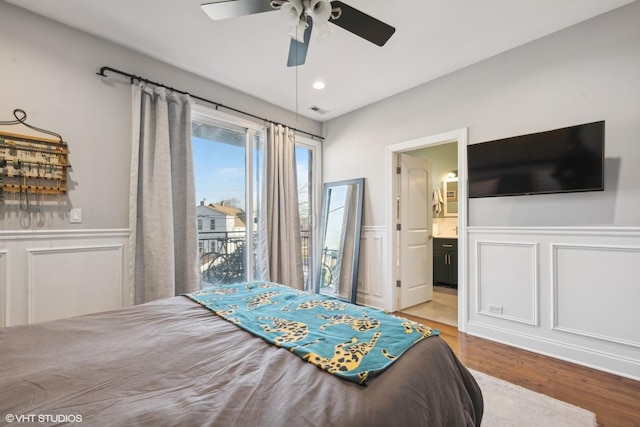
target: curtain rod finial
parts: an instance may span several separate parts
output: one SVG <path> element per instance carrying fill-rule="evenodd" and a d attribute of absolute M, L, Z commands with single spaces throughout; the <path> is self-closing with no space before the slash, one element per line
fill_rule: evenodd
<path fill-rule="evenodd" d="M 102 77 L 108 77 L 105 73 L 105 72 L 108 67 L 104 66 L 100 68 L 99 72 L 95 73 L 98 75 Z"/>

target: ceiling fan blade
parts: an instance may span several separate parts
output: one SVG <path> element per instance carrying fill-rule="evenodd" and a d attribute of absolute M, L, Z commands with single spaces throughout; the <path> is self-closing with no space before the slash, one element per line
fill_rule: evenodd
<path fill-rule="evenodd" d="M 213 20 L 221 20 L 259 13 L 273 11 L 275 10 L 270 4 L 269 0 L 219 0 L 206 3 L 201 5 L 202 10 Z"/>
<path fill-rule="evenodd" d="M 302 65 L 305 63 L 306 58 L 312 31 L 313 22 L 311 18 L 307 17 L 308 26 L 305 30 L 303 38 L 304 38 L 304 42 L 302 43 L 295 40 L 291 39 L 289 52 L 287 66 L 292 67 Z"/>
<path fill-rule="evenodd" d="M 331 19 L 330 22 L 342 28 L 379 46 L 383 46 L 394 33 L 395 28 L 352 7 L 347 5 L 340 1 L 332 1 L 331 4 L 333 8 L 339 7 L 342 11 L 341 16 L 337 19 Z"/>

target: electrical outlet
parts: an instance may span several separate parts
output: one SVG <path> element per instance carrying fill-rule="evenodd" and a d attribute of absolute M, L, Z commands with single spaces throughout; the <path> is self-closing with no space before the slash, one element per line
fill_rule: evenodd
<path fill-rule="evenodd" d="M 493 305 L 489 304 L 488 307 L 488 311 L 491 313 L 498 314 L 502 314 L 503 312 L 503 307 L 501 306 Z"/>

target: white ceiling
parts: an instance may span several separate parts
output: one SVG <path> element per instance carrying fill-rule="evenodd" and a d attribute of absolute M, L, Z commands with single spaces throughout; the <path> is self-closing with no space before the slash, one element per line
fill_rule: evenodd
<path fill-rule="evenodd" d="M 626 0 L 345 0 L 347 4 L 396 27 L 396 32 L 384 47 L 378 47 L 332 24 L 333 34 L 327 40 L 319 41 L 312 37 L 305 66 L 286 68 L 289 43 L 288 28 L 277 11 L 219 21 L 211 21 L 200 8 L 202 0 L 6 0 L 16 5 L 135 50 L 318 121 L 325 121 L 424 83 L 484 59 L 634 1 Z M 323 91 L 314 90 L 311 85 L 318 78 L 327 84 Z M 324 115 L 310 111 L 312 105 L 329 111 Z M 170 86 L 176 82 L 163 82 Z"/>

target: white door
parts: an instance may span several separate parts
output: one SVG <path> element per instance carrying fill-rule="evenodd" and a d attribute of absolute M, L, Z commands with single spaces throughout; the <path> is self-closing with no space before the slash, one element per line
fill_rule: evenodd
<path fill-rule="evenodd" d="M 433 252 L 432 227 L 432 199 L 431 162 L 426 159 L 418 158 L 403 154 L 398 154 L 398 162 L 400 170 L 399 181 L 398 207 L 397 211 L 399 227 L 398 273 L 400 288 L 400 309 L 416 305 L 431 300 L 433 296 Z"/>

